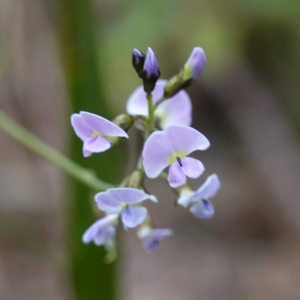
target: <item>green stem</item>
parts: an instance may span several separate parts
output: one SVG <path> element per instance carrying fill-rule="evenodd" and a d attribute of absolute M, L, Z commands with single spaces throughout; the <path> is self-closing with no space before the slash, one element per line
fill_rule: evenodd
<path fill-rule="evenodd" d="M 149 111 L 148 115 L 148 119 L 147 128 L 146 137 L 147 139 L 154 130 L 154 107 L 151 93 L 148 93 L 147 95 L 148 107 L 148 111 Z"/>
<path fill-rule="evenodd" d="M 157 101 L 154 106 L 154 110 L 163 102 L 168 99 L 164 97 L 163 97 Z"/>
<path fill-rule="evenodd" d="M 20 125 L 7 115 L 0 109 L 0 127 L 9 135 L 47 160 L 51 162 L 62 169 L 70 175 L 74 177 L 88 186 L 93 189 L 98 191 L 107 189 L 113 186 L 99 179 L 91 172 L 75 163 L 71 160 L 66 157 L 46 144 Z"/>

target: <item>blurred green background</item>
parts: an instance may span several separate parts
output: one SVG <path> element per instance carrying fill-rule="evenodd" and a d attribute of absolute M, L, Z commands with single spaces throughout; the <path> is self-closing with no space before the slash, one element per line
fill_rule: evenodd
<path fill-rule="evenodd" d="M 164 242 L 159 250 L 151 255 L 145 254 L 138 241 L 131 232 L 121 233 L 119 240 L 120 255 L 116 264 L 106 266 L 103 262 L 103 250 L 92 245 L 84 246 L 81 242 L 81 235 L 94 219 L 90 205 L 94 193 L 66 176 L 59 170 L 20 145 L 0 131 L 0 300 L 95 299 L 145 300 L 149 299 L 258 300 L 300 300 L 300 184 L 300 148 L 299 144 L 300 122 L 300 1 L 284 0 L 197 1 L 77 0 L 0 0 L 0 107 L 8 114 L 47 143 L 71 157 L 83 166 L 94 169 L 101 179 L 117 183 L 134 168 L 135 156 L 140 151 L 139 134 L 135 129 L 130 130 L 131 140 L 105 154 L 83 159 L 81 155 L 81 144 L 70 128 L 69 117 L 71 113 L 86 110 L 111 118 L 124 111 L 128 97 L 140 83 L 131 65 L 131 50 L 137 48 L 145 53 L 149 45 L 156 53 L 163 78 L 168 78 L 175 74 L 185 62 L 194 46 L 201 46 L 207 54 L 207 64 L 199 80 L 187 90 L 193 101 L 193 125 L 211 140 L 211 149 L 196 155 L 206 166 L 205 176 L 215 172 L 221 177 L 223 188 L 215 199 L 216 217 L 207 221 L 196 220 L 188 211 L 174 205 L 174 196 L 161 180 L 146 180 L 147 188 L 160 199 L 159 205 L 148 205 L 157 227 L 173 228 L 176 234 Z M 203 182 L 204 177 L 190 182 L 195 188 Z"/>

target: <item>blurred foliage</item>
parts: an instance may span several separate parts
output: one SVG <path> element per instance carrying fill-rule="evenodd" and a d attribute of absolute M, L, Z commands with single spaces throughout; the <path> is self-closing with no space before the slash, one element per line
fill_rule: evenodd
<path fill-rule="evenodd" d="M 85 0 L 58 0 L 59 15 L 58 32 L 60 36 L 60 44 L 62 48 L 62 57 L 66 72 L 67 85 L 69 89 L 69 94 L 73 113 L 83 110 L 92 112 L 108 118 L 112 117 L 109 108 L 109 102 L 104 95 L 104 90 L 100 80 L 94 40 L 93 14 L 89 1 Z M 101 299 L 109 300 L 115 298 L 116 291 L 114 273 L 115 264 L 104 264 L 104 258 L 105 254 L 103 248 L 92 245 L 83 245 L 82 240 L 82 233 L 94 222 L 95 218 L 92 209 L 93 196 L 97 191 L 91 191 L 81 183 L 73 181 L 70 186 L 72 195 L 70 206 L 66 214 L 71 215 L 69 226 L 70 247 L 69 256 L 74 288 L 75 298 L 80 300 Z M 95 171 L 100 178 L 106 181 L 115 183 L 122 178 L 122 168 L 121 155 L 124 159 L 124 147 L 113 149 L 100 155 L 94 155 L 89 158 L 84 158 L 82 154 L 82 143 L 73 133 L 70 145 L 71 157 L 80 164 Z"/>
<path fill-rule="evenodd" d="M 99 40 L 98 54 L 108 58 L 105 62 L 101 61 L 101 66 L 106 70 L 104 81 L 106 85 L 115 110 L 122 111 L 126 100 L 136 86 L 140 84 L 133 71 L 129 62 L 131 50 L 135 47 L 145 52 L 147 47 L 151 46 L 155 51 L 159 61 L 162 74 L 162 78 L 169 78 L 184 64 L 192 48 L 197 45 L 203 47 L 207 55 L 207 66 L 198 84 L 205 82 L 209 84 L 223 78 L 241 63 L 247 62 L 278 94 L 284 109 L 298 130 L 300 130 L 300 107 L 297 101 L 300 95 L 299 85 L 300 49 L 300 2 L 296 0 L 254 1 L 245 0 L 235 1 L 198 1 L 190 0 L 184 1 L 176 0 L 143 2 L 135 0 L 125 2 L 116 1 L 111 4 L 95 2 L 99 15 L 103 16 L 104 44 L 103 39 Z M 122 73 L 130 76 L 118 75 Z"/>

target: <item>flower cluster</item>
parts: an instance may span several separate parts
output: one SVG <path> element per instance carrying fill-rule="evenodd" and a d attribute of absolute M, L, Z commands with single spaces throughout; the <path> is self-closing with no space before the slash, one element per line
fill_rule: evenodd
<path fill-rule="evenodd" d="M 193 151 L 209 149 L 210 143 L 204 135 L 190 126 L 192 121 L 192 108 L 191 101 L 188 95 L 183 89 L 190 85 L 200 76 L 206 62 L 206 58 L 202 48 L 196 47 L 179 73 L 168 80 L 159 79 L 160 75 L 159 65 L 153 50 L 149 47 L 146 55 L 135 48 L 132 53 L 132 64 L 138 75 L 143 80 L 143 85 L 137 88 L 129 98 L 126 107 L 127 113 L 119 116 L 112 121 L 88 112 L 83 112 L 71 115 L 71 123 L 77 136 L 83 141 L 83 155 L 87 157 L 93 154 L 106 151 L 122 139 L 128 137 L 127 131 L 135 122 L 144 134 L 144 145 L 135 171 L 126 178 L 120 186 L 100 192 L 95 195 L 96 205 L 103 214 L 103 218 L 95 222 L 83 235 L 83 243 L 94 242 L 97 246 L 106 245 L 114 240 L 116 236 L 118 223 L 121 222 L 125 230 L 134 228 L 137 235 L 146 251 L 150 252 L 156 249 L 164 238 L 173 234 L 173 230 L 156 228 L 146 209 L 142 204 L 147 200 L 157 203 L 158 201 L 156 197 L 145 192 L 143 181 L 145 176 L 150 178 L 163 177 L 178 196 L 177 203 L 186 208 L 197 218 L 206 219 L 211 218 L 214 213 L 214 207 L 210 200 L 220 190 L 220 181 L 216 174 L 210 175 L 203 184 L 195 191 L 187 184 L 187 177 L 195 179 L 202 175 L 205 169 L 201 161 L 189 156 Z M 168 172 L 164 171 L 168 167 Z"/>

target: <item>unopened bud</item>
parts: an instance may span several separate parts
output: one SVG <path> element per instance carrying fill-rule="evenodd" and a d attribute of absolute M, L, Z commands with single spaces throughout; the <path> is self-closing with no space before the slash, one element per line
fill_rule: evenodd
<path fill-rule="evenodd" d="M 134 119 L 133 117 L 126 114 L 122 114 L 118 116 L 117 116 L 112 122 L 117 125 L 121 128 L 126 131 L 128 131 L 132 125 L 134 121 Z M 108 139 L 112 146 L 113 145 L 118 146 L 120 141 L 122 140 L 122 137 L 114 136 L 107 136 L 106 138 Z"/>
<path fill-rule="evenodd" d="M 160 72 L 157 59 L 152 49 L 148 48 L 147 54 L 144 62 L 143 71 L 143 77 L 144 89 L 146 93 L 150 93 L 154 90 L 156 82 L 160 76 Z"/>
<path fill-rule="evenodd" d="M 169 98 L 175 95 L 176 93 L 192 84 L 200 75 L 205 65 L 206 61 L 206 57 L 203 49 L 199 47 L 195 47 L 192 52 L 188 60 L 181 71 L 169 80 L 165 86 L 164 95 L 165 98 Z"/>
<path fill-rule="evenodd" d="M 117 125 L 121 128 L 126 131 L 131 127 L 134 121 L 134 118 L 131 116 L 127 114 L 122 114 L 118 116 L 112 121 L 112 122 Z"/>
<path fill-rule="evenodd" d="M 133 49 L 132 54 L 132 62 L 133 66 L 137 73 L 140 78 L 142 78 L 144 65 L 145 59 L 145 55 L 137 49 Z"/>
<path fill-rule="evenodd" d="M 131 175 L 127 186 L 130 187 L 138 189 L 140 189 L 142 186 L 144 178 L 144 174 L 142 170 L 140 169 L 136 169 Z"/>
<path fill-rule="evenodd" d="M 201 47 L 195 47 L 192 52 L 188 60 L 184 66 L 184 71 L 183 78 L 185 81 L 189 81 L 194 82 L 200 75 L 205 65 L 206 61 L 206 57 L 204 51 Z"/>

